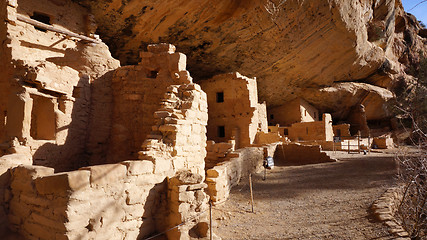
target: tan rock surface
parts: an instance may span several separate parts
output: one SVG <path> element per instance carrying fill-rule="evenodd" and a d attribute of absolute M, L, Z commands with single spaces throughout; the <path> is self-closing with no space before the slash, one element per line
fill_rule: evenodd
<path fill-rule="evenodd" d="M 157 1 L 133 1 L 105 0 L 91 1 L 79 0 L 91 6 L 94 14 L 99 23 L 99 32 L 112 49 L 114 55 L 124 63 L 137 62 L 137 51 L 152 42 L 169 42 L 174 44 L 188 56 L 188 68 L 197 81 L 222 72 L 238 71 L 246 76 L 258 78 L 258 86 L 261 101 L 267 101 L 268 107 L 280 105 L 293 98 L 297 95 L 312 99 L 311 103 L 320 110 L 322 96 L 316 94 L 298 91 L 309 87 L 316 89 L 332 86 L 334 82 L 349 81 L 369 83 L 380 87 L 391 88 L 398 76 L 405 76 L 404 69 L 418 59 L 418 50 L 425 48 L 425 39 L 417 35 L 420 28 L 413 17 L 404 12 L 400 1 L 383 0 L 379 1 L 366 0 L 360 1 L 300 1 L 294 0 L 280 1 L 276 0 L 226 1 L 185 1 L 181 0 Z M 351 107 L 354 102 L 347 102 L 345 97 L 341 98 L 335 97 L 334 104 Z M 355 84 L 356 91 L 363 87 Z M 360 96 L 355 96 L 356 101 L 362 100 Z M 381 116 L 386 112 L 378 111 Z M 373 116 L 374 120 L 380 116 Z"/>

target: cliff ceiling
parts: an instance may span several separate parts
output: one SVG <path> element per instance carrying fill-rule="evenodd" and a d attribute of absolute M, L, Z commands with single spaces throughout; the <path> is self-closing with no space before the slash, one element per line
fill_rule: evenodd
<path fill-rule="evenodd" d="M 220 73 L 237 71 L 250 77 L 257 77 L 260 101 L 266 101 L 268 106 L 275 106 L 283 104 L 297 96 L 304 98 L 322 111 L 332 112 L 335 118 L 344 118 L 351 106 L 358 103 L 375 102 L 372 107 L 367 106 L 368 119 L 381 119 L 387 115 L 383 108 L 376 109 L 393 96 L 391 91 L 399 79 L 407 80 L 411 78 L 404 71 L 412 64 L 416 64 L 419 52 L 426 48 L 426 34 L 414 17 L 404 12 L 400 0 L 321 0 L 317 1 L 299 0 L 150 0 L 77 0 L 80 4 L 90 7 L 98 23 L 98 33 L 109 46 L 114 56 L 124 64 L 133 64 L 138 62 L 139 52 L 150 43 L 165 42 L 177 45 L 177 51 L 187 54 L 188 68 L 197 82 Z"/>

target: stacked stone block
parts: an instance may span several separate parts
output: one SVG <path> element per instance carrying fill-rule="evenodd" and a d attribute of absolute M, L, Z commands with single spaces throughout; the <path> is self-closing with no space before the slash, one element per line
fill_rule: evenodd
<path fill-rule="evenodd" d="M 232 158 L 237 157 L 240 155 L 238 153 L 234 152 L 235 150 L 235 142 L 234 140 L 230 140 L 227 142 L 216 143 L 213 141 L 207 141 L 207 145 L 206 149 L 207 151 L 207 155 L 205 161 L 205 167 L 206 169 L 210 169 L 222 162 L 230 160 Z"/>
<path fill-rule="evenodd" d="M 190 171 L 184 171 L 179 173 L 168 181 L 168 196 L 170 213 L 168 217 L 168 223 L 170 228 L 177 226 L 179 226 L 167 232 L 167 235 L 169 239 L 185 240 L 190 239 L 190 235 L 197 238 L 204 238 L 208 237 L 209 223 L 209 204 L 208 206 L 209 197 L 204 191 L 208 184 L 203 183 L 203 176 L 198 174 L 191 173 Z"/>

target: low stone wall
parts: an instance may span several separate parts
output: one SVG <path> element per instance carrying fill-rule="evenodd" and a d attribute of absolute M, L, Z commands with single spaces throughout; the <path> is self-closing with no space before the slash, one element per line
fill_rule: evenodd
<path fill-rule="evenodd" d="M 408 234 L 394 217 L 395 213 L 398 211 L 399 205 L 403 196 L 403 192 L 404 192 L 402 187 L 395 187 L 389 189 L 378 199 L 372 204 L 371 209 L 376 219 L 384 223 L 389 229 L 390 234 L 392 234 L 396 237 L 403 240 L 403 239 L 408 240 L 410 239 Z"/>
<path fill-rule="evenodd" d="M 372 147 L 372 148 L 385 149 L 389 149 L 394 148 L 394 145 L 393 138 L 392 138 L 388 136 L 386 137 L 377 137 L 373 138 Z"/>
<path fill-rule="evenodd" d="M 232 158 L 238 156 L 238 154 L 234 152 L 235 148 L 235 144 L 234 140 L 229 140 L 228 142 L 224 142 L 216 143 L 213 141 L 207 141 L 207 145 L 206 149 L 207 151 L 207 155 L 205 159 L 205 169 L 210 169 L 222 162 L 227 161 Z"/>
<path fill-rule="evenodd" d="M 277 144 L 270 144 L 265 146 L 255 147 L 248 147 L 237 150 L 234 153 L 238 154 L 238 156 L 224 162 L 219 163 L 219 164 L 211 169 L 207 170 L 207 175 L 206 182 L 208 185 L 207 193 L 210 195 L 212 203 L 217 204 L 224 202 L 228 198 L 231 188 L 239 183 L 242 177 L 248 176 L 249 173 L 259 171 L 262 167 L 263 160 L 267 156 L 272 156 L 276 150 Z"/>
<path fill-rule="evenodd" d="M 337 161 L 330 158 L 326 153 L 321 151 L 321 147 L 318 145 L 302 145 L 298 143 L 292 143 L 278 146 L 274 154 L 275 164 L 278 165 L 293 165 L 312 164 L 317 163 L 332 162 Z"/>
<path fill-rule="evenodd" d="M 172 224 L 178 225 L 182 222 L 176 220 L 176 215 L 180 205 L 184 204 L 187 210 L 182 214 L 186 217 L 190 209 L 200 208 L 198 212 L 207 209 L 207 199 L 203 192 L 204 184 L 190 185 L 186 182 L 182 194 L 177 197 L 173 194 L 167 198 L 167 179 L 165 174 L 168 169 L 161 165 L 154 164 L 150 161 L 126 161 L 119 164 L 112 164 L 93 166 L 70 172 L 53 174 L 54 169 L 40 166 L 18 166 L 12 170 L 12 177 L 11 192 L 13 196 L 9 205 L 9 214 L 10 228 L 20 233 L 28 239 L 97 239 L 101 236 L 105 239 L 135 239 L 148 236 L 164 230 Z M 192 193 L 197 201 L 183 201 L 183 196 L 189 197 Z M 186 227 L 184 232 L 179 231 L 174 234 L 188 234 L 190 228 Z M 176 188 L 173 184 L 169 184 L 169 188 L 172 192 Z M 202 175 L 199 179 L 196 184 L 204 180 Z M 169 210 L 174 210 L 168 215 Z"/>

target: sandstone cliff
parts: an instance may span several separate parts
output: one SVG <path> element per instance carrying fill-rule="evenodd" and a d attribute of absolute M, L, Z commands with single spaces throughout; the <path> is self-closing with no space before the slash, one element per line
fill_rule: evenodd
<path fill-rule="evenodd" d="M 154 42 L 167 42 L 176 45 L 179 51 L 188 55 L 188 68 L 197 82 L 219 73 L 237 71 L 249 77 L 257 77 L 260 101 L 267 101 L 267 107 L 279 106 L 298 96 L 302 97 L 321 110 L 331 112 L 334 118 L 343 119 L 354 104 L 369 103 L 373 106 L 367 106 L 368 120 L 381 119 L 388 116 L 384 103 L 393 96 L 391 92 L 398 80 L 407 80 L 411 78 L 404 71 L 419 60 L 419 52 L 426 49 L 427 35 L 412 15 L 405 13 L 400 0 L 363 0 L 359 1 L 341 0 L 306 1 L 300 0 L 220 0 L 215 1 L 177 0 L 155 1 L 117 0 L 74 0 L 91 8 L 99 25 L 98 32 L 122 64 L 130 64 L 138 62 L 138 52 L 148 44 Z"/>

